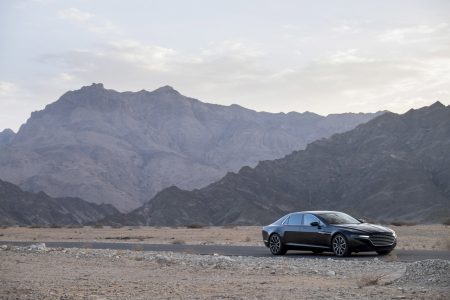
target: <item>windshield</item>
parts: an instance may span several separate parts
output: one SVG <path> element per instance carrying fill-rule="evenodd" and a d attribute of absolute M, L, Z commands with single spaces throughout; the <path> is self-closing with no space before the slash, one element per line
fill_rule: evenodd
<path fill-rule="evenodd" d="M 341 213 L 336 212 L 332 213 L 328 213 L 320 214 L 319 215 L 326 223 L 331 224 L 337 225 L 342 224 L 357 224 L 361 223 L 361 222 L 354 218 L 344 213 Z"/>

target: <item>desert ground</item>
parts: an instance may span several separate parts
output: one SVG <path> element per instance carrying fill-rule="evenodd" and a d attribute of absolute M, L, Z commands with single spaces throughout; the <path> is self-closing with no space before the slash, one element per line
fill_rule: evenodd
<path fill-rule="evenodd" d="M 373 257 L 364 260 L 358 259 L 311 258 L 294 256 L 282 257 L 229 257 L 218 255 L 195 255 L 186 253 L 154 252 L 135 250 L 108 250 L 49 248 L 42 245 L 32 247 L 0 246 L 0 299 L 270 299 L 450 299 L 450 260 L 427 260 L 416 262 L 401 262 L 395 259 L 380 259 Z M 7 240 L 44 242 L 51 241 L 111 242 L 164 243 L 251 245 L 261 245 L 260 227 L 159 228 L 153 227 L 91 228 L 36 228 L 10 227 L 0 229 L 0 245 Z M 449 227 L 441 225 L 404 226 L 391 228 L 397 231 L 400 242 L 399 247 L 406 249 L 425 249 L 448 250 Z"/>
<path fill-rule="evenodd" d="M 80 228 L 45 228 L 11 227 L 0 228 L 0 241 L 32 241 L 43 242 L 54 241 L 99 242 L 123 242 L 159 244 L 230 245 L 263 245 L 260 226 L 249 226 L 201 227 L 197 228 L 177 227 L 125 227 L 117 228 L 105 227 L 85 226 Z M 397 249 L 412 250 L 450 250 L 450 226 L 437 225 L 391 226 L 387 226 L 396 231 L 398 238 Z"/>

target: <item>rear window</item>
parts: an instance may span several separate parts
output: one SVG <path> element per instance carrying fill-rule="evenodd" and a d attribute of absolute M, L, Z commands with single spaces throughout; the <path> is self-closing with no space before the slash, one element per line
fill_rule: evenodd
<path fill-rule="evenodd" d="M 302 225 L 303 215 L 304 214 L 294 214 L 290 215 L 288 220 L 285 223 L 285 225 Z"/>

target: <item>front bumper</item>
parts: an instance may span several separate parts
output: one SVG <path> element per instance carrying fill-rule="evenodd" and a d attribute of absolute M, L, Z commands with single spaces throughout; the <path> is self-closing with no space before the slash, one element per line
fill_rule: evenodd
<path fill-rule="evenodd" d="M 361 235 L 351 235 L 348 241 L 349 242 L 349 246 L 352 250 L 356 252 L 373 251 L 389 251 L 395 248 L 397 243 L 397 240 L 395 236 L 393 237 L 392 241 L 381 243 L 376 240 L 372 237 L 368 235 L 367 236 Z"/>

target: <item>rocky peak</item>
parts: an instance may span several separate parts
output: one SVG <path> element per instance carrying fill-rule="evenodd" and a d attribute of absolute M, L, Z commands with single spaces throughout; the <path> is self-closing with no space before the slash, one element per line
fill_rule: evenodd
<path fill-rule="evenodd" d="M 84 86 L 80 89 L 83 90 L 104 90 L 104 85 L 101 83 L 93 83 L 89 86 Z"/>
<path fill-rule="evenodd" d="M 7 144 L 11 142 L 15 135 L 15 134 L 11 129 L 7 128 L 8 129 L 4 129 L 1 133 L 0 131 L 0 146 Z"/>
<path fill-rule="evenodd" d="M 153 91 L 152 93 L 159 94 L 181 94 L 172 87 L 168 85 L 166 85 L 164 86 L 159 88 Z"/>

